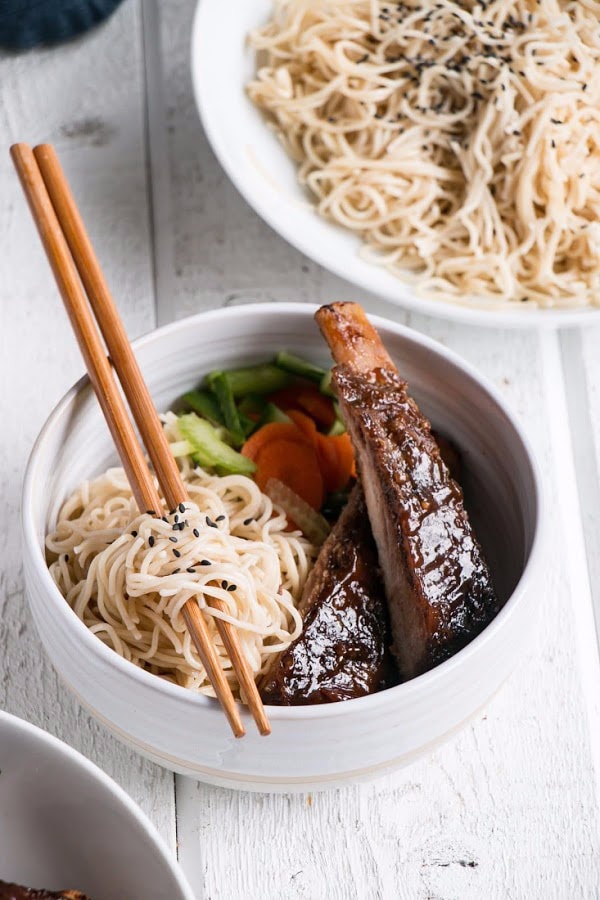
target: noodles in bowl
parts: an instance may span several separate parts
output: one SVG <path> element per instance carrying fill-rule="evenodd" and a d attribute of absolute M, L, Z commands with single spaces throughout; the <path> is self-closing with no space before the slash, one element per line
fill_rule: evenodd
<path fill-rule="evenodd" d="M 163 678 L 213 697 L 214 693 L 185 624 L 181 610 L 188 599 L 195 599 L 208 616 L 210 634 L 232 688 L 238 689 L 237 680 L 213 619 L 221 616 L 238 627 L 245 654 L 256 677 L 265 671 L 273 654 L 287 647 L 301 631 L 302 621 L 296 606 L 317 550 L 299 531 L 290 531 L 284 511 L 277 509 L 251 478 L 238 474 L 225 476 L 209 475 L 184 457 L 181 470 L 191 502 L 163 519 L 139 512 L 123 470 L 117 467 L 80 486 L 63 505 L 56 526 L 46 539 L 51 573 L 62 594 L 87 627 L 121 656 Z M 226 601 L 229 611 L 226 615 L 206 604 L 210 596 Z M 178 440 L 174 414 L 167 414 L 167 428 L 171 438 Z"/>
<path fill-rule="evenodd" d="M 571 308 L 600 305 L 600 146 L 598 140 L 598 99 L 600 48 L 596 3 L 588 2 L 497 0 L 490 2 L 387 3 L 383 0 L 276 0 L 272 20 L 250 38 L 258 53 L 258 72 L 247 88 L 251 98 L 268 116 L 323 216 L 359 234 L 365 242 L 364 256 L 401 276 L 414 277 L 421 292 L 462 302 L 479 295 L 499 307 L 509 305 Z"/>

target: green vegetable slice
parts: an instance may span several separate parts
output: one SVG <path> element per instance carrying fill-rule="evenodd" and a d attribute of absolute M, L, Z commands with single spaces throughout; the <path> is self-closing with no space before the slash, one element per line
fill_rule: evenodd
<path fill-rule="evenodd" d="M 328 436 L 337 436 L 342 434 L 346 432 L 346 427 L 344 423 L 340 418 L 336 418 L 333 424 L 327 432 Z"/>
<path fill-rule="evenodd" d="M 261 427 L 263 425 L 273 423 L 283 423 L 288 424 L 292 421 L 275 403 L 270 402 L 266 405 L 257 427 Z"/>
<path fill-rule="evenodd" d="M 211 380 L 211 387 L 216 398 L 226 426 L 233 439 L 233 445 L 238 448 L 241 447 L 245 439 L 245 434 L 235 402 L 228 377 L 226 373 L 219 373 Z"/>
<path fill-rule="evenodd" d="M 263 396 L 258 394 L 247 394 L 238 402 L 238 409 L 240 414 L 248 416 L 252 414 L 260 416 L 264 413 L 267 402 Z"/>
<path fill-rule="evenodd" d="M 321 393 L 329 397 L 333 398 L 337 397 L 332 387 L 332 378 L 333 368 L 330 368 L 324 375 L 320 382 L 319 387 Z"/>
<path fill-rule="evenodd" d="M 276 366 L 285 371 L 295 375 L 309 380 L 319 384 L 321 383 L 326 374 L 324 369 L 315 365 L 301 357 L 286 351 L 281 351 L 276 355 L 275 362 Z"/>
<path fill-rule="evenodd" d="M 178 417 L 178 425 L 183 439 L 189 443 L 192 449 L 192 458 L 200 465 L 218 469 L 219 474 L 238 474 L 251 475 L 256 469 L 255 463 L 235 450 L 219 438 L 217 431 L 208 421 L 200 418 L 194 412 Z"/>
<path fill-rule="evenodd" d="M 193 390 L 183 395 L 182 400 L 186 407 L 195 412 L 201 417 L 206 419 L 212 424 L 216 426 L 225 425 L 225 420 L 215 396 L 205 391 L 197 390 Z"/>
<path fill-rule="evenodd" d="M 214 379 L 225 373 L 232 393 L 235 398 L 243 397 L 248 394 L 269 394 L 288 386 L 292 378 L 289 374 L 276 366 L 271 364 L 262 364 L 260 365 L 229 370 L 225 372 L 219 371 L 213 371 L 206 376 L 206 384 L 212 391 Z"/>

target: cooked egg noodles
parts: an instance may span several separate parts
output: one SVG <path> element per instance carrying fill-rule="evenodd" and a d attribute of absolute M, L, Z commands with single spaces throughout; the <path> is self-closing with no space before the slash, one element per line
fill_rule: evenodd
<path fill-rule="evenodd" d="M 365 241 L 363 255 L 403 276 L 418 277 L 419 289 L 445 299 L 502 306 L 516 302 L 543 307 L 600 306 L 600 4 L 592 0 L 497 0 L 493 2 L 380 2 L 365 0 L 276 0 L 273 19 L 252 37 L 260 66 L 248 94 L 268 114 L 323 215 L 359 234 Z"/>
<path fill-rule="evenodd" d="M 233 689 L 239 687 L 214 622 L 219 616 L 237 627 L 245 654 L 256 677 L 266 669 L 272 655 L 288 646 L 301 632 L 302 620 L 295 607 L 318 550 L 297 531 L 288 531 L 286 517 L 258 487 L 252 479 L 241 475 L 216 476 L 207 474 L 184 457 L 181 471 L 190 499 L 183 512 L 178 510 L 160 519 L 138 511 L 123 470 L 117 467 L 81 485 L 63 505 L 55 528 L 46 541 L 52 575 L 61 592 L 90 631 L 126 659 L 177 684 L 215 696 L 185 625 L 181 609 L 188 600 L 195 600 L 206 613 L 212 638 Z M 219 598 L 227 603 L 227 614 L 208 607 L 209 598 Z M 172 415 L 167 417 L 172 438 L 176 427 Z"/>

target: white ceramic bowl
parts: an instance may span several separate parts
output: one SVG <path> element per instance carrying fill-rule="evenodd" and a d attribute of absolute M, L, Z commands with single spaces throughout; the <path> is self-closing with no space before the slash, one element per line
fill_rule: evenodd
<path fill-rule="evenodd" d="M 249 32 L 267 22 L 273 8 L 271 0 L 199 0 L 192 34 L 191 61 L 192 76 L 197 105 L 206 134 L 219 161 L 243 197 L 274 230 L 306 255 L 338 275 L 405 308 L 468 323 L 500 327 L 562 326 L 596 322 L 600 319 L 600 309 L 558 310 L 532 310 L 515 304 L 501 310 L 489 306 L 484 299 L 471 298 L 462 305 L 419 297 L 412 287 L 384 268 L 368 263 L 359 256 L 360 241 L 352 233 L 321 218 L 314 211 L 308 196 L 297 181 L 296 166 L 288 157 L 279 141 L 245 93 L 245 86 L 255 73 L 255 56 L 247 41 Z"/>
<path fill-rule="evenodd" d="M 194 896 L 176 863 L 152 825 L 122 789 L 97 767 L 64 743 L 19 718 L 0 711 L 0 879 L 38 888 L 82 890 L 95 900 L 165 900 L 193 900 Z"/>
<path fill-rule="evenodd" d="M 471 511 L 492 566 L 498 590 L 508 603 L 491 625 L 464 650 L 426 675 L 377 695 L 328 706 L 269 709 L 274 731 L 269 738 L 259 737 L 247 715 L 247 737 L 234 740 L 217 703 L 168 683 L 119 658 L 84 627 L 55 587 L 44 562 L 43 540 L 67 494 L 83 479 L 99 473 L 115 461 L 115 453 L 95 399 L 84 380 L 67 394 L 47 421 L 31 455 L 23 494 L 24 566 L 30 604 L 43 643 L 56 669 L 84 706 L 112 732 L 154 760 L 170 768 L 218 784 L 265 790 L 313 789 L 356 779 L 414 759 L 474 714 L 498 688 L 524 651 L 535 606 L 539 565 L 540 486 L 532 455 L 519 427 L 496 393 L 462 360 L 428 338 L 386 320 L 374 319 L 388 348 L 434 425 L 452 438 L 464 452 Z M 329 354 L 313 320 L 314 308 L 292 304 L 263 304 L 212 311 L 169 325 L 136 342 L 137 356 L 159 409 L 164 409 L 211 368 L 262 360 L 284 347 L 328 365 Z"/>

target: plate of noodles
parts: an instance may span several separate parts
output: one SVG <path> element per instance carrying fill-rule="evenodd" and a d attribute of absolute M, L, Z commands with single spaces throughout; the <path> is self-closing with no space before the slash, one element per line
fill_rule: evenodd
<path fill-rule="evenodd" d="M 286 240 L 331 271 L 406 308 L 474 323 L 506 326 L 571 324 L 596 319 L 600 308 L 600 41 L 596 5 L 590 2 L 503 0 L 475 3 L 366 0 L 254 0 L 223 5 L 216 0 L 204 0 L 198 5 L 192 39 L 192 71 L 198 107 L 207 136 L 224 169 L 250 205 Z"/>

